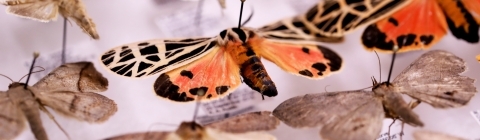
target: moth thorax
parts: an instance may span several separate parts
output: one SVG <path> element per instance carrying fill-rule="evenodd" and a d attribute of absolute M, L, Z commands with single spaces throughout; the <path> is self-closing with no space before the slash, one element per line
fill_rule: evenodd
<path fill-rule="evenodd" d="M 15 83 L 11 83 L 8 87 L 9 89 L 14 88 L 20 86 L 24 86 L 25 84 L 24 83 L 14 82 Z"/>
<path fill-rule="evenodd" d="M 243 44 L 247 42 L 249 38 L 254 36 L 254 32 L 252 30 L 244 28 L 228 28 L 230 29 L 223 30 L 219 35 L 217 38 L 219 45 L 225 45 L 230 42 Z"/>
<path fill-rule="evenodd" d="M 378 84 L 374 86 L 372 90 L 373 90 L 374 94 L 377 96 L 382 96 L 382 97 L 386 95 L 388 92 L 392 92 L 394 88 L 394 85 L 390 83 L 386 82 L 385 82 Z"/>

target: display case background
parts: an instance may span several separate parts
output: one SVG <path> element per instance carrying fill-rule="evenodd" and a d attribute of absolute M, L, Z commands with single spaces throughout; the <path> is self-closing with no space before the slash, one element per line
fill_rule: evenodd
<path fill-rule="evenodd" d="M 100 54 L 111 48 L 127 43 L 156 38 L 175 38 L 197 36 L 213 36 L 219 33 L 222 29 L 236 26 L 238 17 L 240 4 L 239 0 L 227 0 L 227 9 L 223 10 L 223 16 L 216 0 L 205 0 L 203 12 L 216 18 L 223 23 L 215 26 L 215 22 L 200 29 L 191 27 L 184 30 L 183 36 L 176 36 L 165 29 L 164 25 L 175 26 L 179 24 L 196 24 L 194 23 L 181 23 L 173 24 L 159 21 L 168 14 L 186 12 L 185 7 L 198 5 L 197 1 L 163 0 L 123 0 L 119 1 L 105 0 L 83 0 L 88 13 L 95 23 L 101 40 L 92 40 L 74 23 L 68 23 L 67 38 L 67 62 L 71 62 L 83 60 L 93 61 L 96 67 L 109 81 L 109 91 L 100 93 L 114 100 L 118 105 L 118 112 L 107 121 L 100 124 L 92 124 L 78 121 L 53 113 L 56 119 L 74 140 L 91 140 L 100 139 L 124 133 L 153 130 L 173 130 L 177 127 L 173 125 L 163 125 L 159 123 L 178 124 L 182 121 L 191 121 L 195 103 L 174 103 L 157 97 L 151 89 L 156 76 L 140 79 L 125 78 L 115 75 L 103 68 L 98 61 Z M 371 75 L 379 80 L 379 67 L 377 57 L 373 52 L 365 51 L 361 45 L 360 38 L 363 28 L 345 37 L 345 42 L 338 44 L 321 43 L 334 50 L 342 56 L 344 63 L 342 73 L 335 74 L 321 80 L 312 80 L 288 74 L 272 63 L 262 59 L 269 74 L 276 85 L 279 95 L 256 104 L 256 110 L 272 110 L 283 101 L 292 97 L 309 93 L 318 93 L 326 91 L 337 91 L 361 89 L 371 86 Z M 28 72 L 28 68 L 32 58 L 32 53 L 36 51 L 41 54 L 37 65 L 51 70 L 59 65 L 62 40 L 63 18 L 59 16 L 57 21 L 45 23 L 20 18 L 1 12 L 0 17 L 0 58 L 1 64 L 0 73 L 17 80 Z M 480 138 L 480 126 L 469 113 L 474 110 L 480 110 L 480 96 L 476 95 L 467 106 L 453 109 L 436 109 L 427 104 L 423 103 L 414 110 L 425 124 L 424 129 L 443 132 L 471 139 Z M 304 12 L 318 0 L 247 0 L 245 6 L 244 20 L 254 8 L 254 15 L 252 19 L 246 26 L 253 27 L 259 27 Z M 468 71 L 462 74 L 476 79 L 480 78 L 480 64 L 475 59 L 475 55 L 480 54 L 480 45 L 467 43 L 454 37 L 449 33 L 439 42 L 433 46 L 431 50 L 441 49 L 450 51 L 467 61 Z M 293 129 L 282 123 L 278 129 L 270 132 L 281 140 L 300 139 L 319 139 L 319 128 L 305 129 Z M 426 51 L 416 51 L 398 55 L 392 75 L 394 77 Z M 42 120 L 50 139 L 66 139 L 65 135 L 59 129 L 46 115 L 42 113 Z M 382 80 L 386 80 L 392 55 L 380 54 Z M 30 140 L 35 139 L 27 126 L 25 131 L 16 139 L 20 140 Z M 412 139 L 411 132 L 420 128 L 414 128 L 406 125 L 404 139 Z M 10 81 L 5 78 L 0 78 L 0 90 L 6 91 Z M 50 71 L 35 74 L 29 84 L 32 85 Z M 392 133 L 397 133 L 400 128 L 400 123 L 395 123 L 392 128 Z M 384 119 L 384 131 L 390 123 L 391 119 Z M 193 33 L 195 29 L 204 31 L 201 33 Z M 0 11 L 5 11 L 6 6 L 0 6 Z M 480 88 L 478 80 L 475 85 Z M 405 100 L 411 100 L 405 96 Z"/>

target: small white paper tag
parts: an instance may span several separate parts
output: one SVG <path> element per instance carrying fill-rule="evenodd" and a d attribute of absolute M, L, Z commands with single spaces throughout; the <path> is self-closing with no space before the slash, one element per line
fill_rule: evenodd
<path fill-rule="evenodd" d="M 261 99 L 261 94 L 253 90 L 243 83 L 239 88 L 232 93 L 226 97 L 213 101 L 201 104 L 201 108 L 205 113 L 207 115 L 197 117 L 197 121 L 202 124 L 204 124 L 224 119 L 233 116 L 254 110 L 254 105 L 264 100 Z"/>
<path fill-rule="evenodd" d="M 475 110 L 470 112 L 473 117 L 477 122 L 480 126 L 480 110 Z"/>
<path fill-rule="evenodd" d="M 401 121 L 397 121 L 390 127 L 390 123 L 391 124 L 393 120 L 391 119 L 384 119 L 383 123 L 383 127 L 381 132 L 379 136 L 376 140 L 389 140 L 393 140 L 400 139 L 400 136 L 403 136 L 401 125 Z M 389 138 L 388 132 L 389 130 L 389 126 L 390 128 L 390 139 Z"/>

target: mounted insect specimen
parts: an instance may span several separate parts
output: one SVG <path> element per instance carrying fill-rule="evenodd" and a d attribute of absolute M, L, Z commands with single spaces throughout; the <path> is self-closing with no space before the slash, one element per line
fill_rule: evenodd
<path fill-rule="evenodd" d="M 25 121 L 28 121 L 30 127 L 36 139 L 41 140 L 49 140 L 41 121 L 39 109 L 44 112 L 66 133 L 58 124 L 45 107 L 46 106 L 50 107 L 58 113 L 64 116 L 92 123 L 100 123 L 105 121 L 117 111 L 117 107 L 114 101 L 94 92 L 101 92 L 107 90 L 108 82 L 94 67 L 91 62 L 86 62 L 68 63 L 59 67 L 40 80 L 32 86 L 27 86 L 35 60 L 39 54 L 35 52 L 34 57 L 26 83 L 14 82 L 9 85 L 8 92 L 0 91 L 0 120 L 0 139 L 12 139 L 21 133 L 25 125 Z"/>

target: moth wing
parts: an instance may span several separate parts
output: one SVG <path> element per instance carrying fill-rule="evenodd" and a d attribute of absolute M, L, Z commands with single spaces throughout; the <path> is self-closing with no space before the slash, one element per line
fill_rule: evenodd
<path fill-rule="evenodd" d="M 480 24 L 480 1 L 478 0 L 463 0 L 462 2 L 463 4 L 466 8 L 471 14 L 474 17 L 478 24 Z"/>
<path fill-rule="evenodd" d="M 116 103 L 112 100 L 102 95 L 96 93 L 88 92 L 75 92 L 63 91 L 47 92 L 43 92 L 39 91 L 34 88 L 30 89 L 34 91 L 35 96 L 40 100 L 42 104 L 47 106 L 53 109 L 59 113 L 66 116 L 78 119 L 83 121 L 99 123 L 105 121 L 117 111 L 117 107 Z"/>
<path fill-rule="evenodd" d="M 99 73 L 94 66 L 93 63 L 89 62 L 82 61 L 82 62 L 71 63 L 67 63 L 60 66 L 51 72 L 46 76 L 38 81 L 33 87 L 42 92 L 54 92 L 58 91 L 81 92 L 102 92 L 107 90 L 108 86 L 108 80 Z"/>
<path fill-rule="evenodd" d="M 280 123 L 280 122 L 276 117 L 272 116 L 270 111 L 263 111 L 259 112 L 253 112 L 230 117 L 226 119 L 215 122 L 205 125 L 205 127 L 207 127 L 217 129 L 225 132 L 234 133 L 243 133 L 251 131 L 267 131 L 275 129 Z"/>
<path fill-rule="evenodd" d="M 414 0 L 410 4 L 397 11 L 390 16 L 383 19 L 367 27 L 364 31 L 361 38 L 362 43 L 366 49 L 371 51 L 373 50 L 385 52 L 391 52 L 398 47 L 398 52 L 404 52 L 422 49 L 428 49 L 436 43 L 446 34 L 448 29 L 445 16 L 441 8 L 435 0 Z"/>
<path fill-rule="evenodd" d="M 302 128 L 321 127 L 341 117 L 346 115 L 355 110 L 361 105 L 374 100 L 372 91 L 365 91 L 361 90 L 359 91 L 348 91 L 327 93 L 315 94 L 308 94 L 291 98 L 286 100 L 279 105 L 274 109 L 273 114 L 276 117 L 281 121 L 289 126 L 296 128 Z"/>
<path fill-rule="evenodd" d="M 418 130 L 414 132 L 413 131 L 413 136 L 415 140 L 449 140 L 466 140 L 466 139 L 450 135 L 438 132 L 423 130 Z"/>
<path fill-rule="evenodd" d="M 320 134 L 323 139 L 336 140 L 358 140 L 356 139 L 369 140 L 376 139 L 380 133 L 382 127 L 383 121 L 385 114 L 382 106 L 382 102 L 376 98 L 375 99 L 359 105 L 356 109 L 342 116 L 327 124 L 320 130 Z"/>
<path fill-rule="evenodd" d="M 278 40 L 301 41 L 307 41 L 305 40 L 321 42 L 336 43 L 340 43 L 344 41 L 344 36 L 338 37 L 328 37 L 312 31 L 311 29 L 307 28 L 306 24 L 309 22 L 304 20 L 305 19 L 297 17 L 288 18 L 277 21 L 269 24 L 258 29 L 263 37 L 270 39 Z M 312 7 L 315 8 L 317 7 Z"/>
<path fill-rule="evenodd" d="M 479 13 L 472 13 L 471 10 L 478 12 L 480 5 L 480 1 L 473 1 L 471 0 L 466 3 L 462 1 L 437 1 L 442 8 L 446 16 L 448 26 L 453 35 L 458 38 L 466 41 L 470 43 L 477 43 L 479 40 L 479 25 L 477 21 L 480 15 L 473 15 Z M 471 5 L 465 5 L 469 3 Z"/>
<path fill-rule="evenodd" d="M 40 21 L 41 22 L 48 22 L 52 20 L 56 20 L 58 15 L 59 3 L 54 1 L 48 0 L 46 1 L 37 1 L 25 3 L 21 2 L 23 3 L 13 5 L 9 5 L 6 10 L 6 12 L 23 18 L 26 18 Z M 8 0 L 7 3 L 8 5 Z"/>
<path fill-rule="evenodd" d="M 131 43 L 114 48 L 102 54 L 100 58 L 101 64 L 110 71 L 115 73 L 117 75 L 133 78 L 147 77 L 158 73 L 162 73 L 170 71 L 174 69 L 190 63 L 202 57 L 210 52 L 217 45 L 214 38 L 195 38 L 193 39 L 181 39 L 163 40 L 155 39 Z"/>
<path fill-rule="evenodd" d="M 201 140 L 276 140 L 276 137 L 266 132 L 256 132 L 236 133 L 230 133 L 217 130 L 213 129 L 207 127 L 206 129 L 205 127 L 205 136 L 201 138 L 203 139 Z"/>
<path fill-rule="evenodd" d="M 112 137 L 107 138 L 104 140 L 170 140 L 172 139 L 167 139 L 168 135 L 170 135 L 173 133 L 171 132 L 164 132 L 161 131 L 157 132 L 143 132 L 126 134 Z"/>
<path fill-rule="evenodd" d="M 154 84 L 154 90 L 157 95 L 163 98 L 178 102 L 187 102 L 196 100 L 209 101 L 223 97 L 234 91 L 241 83 L 240 76 L 240 68 L 225 49 L 225 47 L 214 47 L 204 56 L 188 64 L 162 74 L 157 78 Z M 197 93 L 203 90 L 204 94 L 202 98 L 196 98 Z"/>
<path fill-rule="evenodd" d="M 290 42 L 285 42 L 275 41 L 266 39 L 264 40 L 257 40 L 249 41 L 254 48 L 255 52 L 257 52 L 262 57 L 274 63 L 285 71 L 286 71 L 295 75 L 304 77 L 312 79 L 321 79 L 335 72 L 339 72 L 343 65 L 342 58 L 335 52 L 325 47 L 319 45 L 307 44 L 302 44 Z"/>
<path fill-rule="evenodd" d="M 352 2 L 345 0 L 325 0 L 320 2 L 316 7 L 310 9 L 305 15 L 301 17 L 304 20 L 308 21 L 307 27 L 313 31 L 326 36 L 331 37 L 339 37 L 349 33 L 357 29 L 366 25 L 369 25 L 393 13 L 402 8 L 414 0 L 394 0 L 372 1 L 362 1 Z"/>
<path fill-rule="evenodd" d="M 25 126 L 25 121 L 26 121 L 25 117 L 21 111 L 21 109 L 14 104 L 8 96 L 7 92 L 0 91 L 0 127 L 0 139 L 13 139 L 19 135 L 23 130 Z"/>
<path fill-rule="evenodd" d="M 92 20 L 88 15 L 86 11 L 85 7 L 82 1 L 78 0 L 79 1 L 67 1 L 63 3 L 59 10 L 62 15 L 68 18 L 69 18 L 73 19 L 76 24 L 86 33 L 91 37 L 94 39 L 99 39 L 99 36 L 97 32 L 95 23 Z"/>
<path fill-rule="evenodd" d="M 426 53 L 421 56 L 411 64 L 396 77 L 392 83 L 397 85 L 397 91 L 410 96 L 423 102 L 429 103 L 431 105 L 436 108 L 444 108 L 459 107 L 467 104 L 475 94 L 477 91 L 474 85 L 474 79 L 464 76 L 458 75 L 466 70 L 466 66 L 465 61 L 451 53 L 443 50 L 434 50 Z"/>

